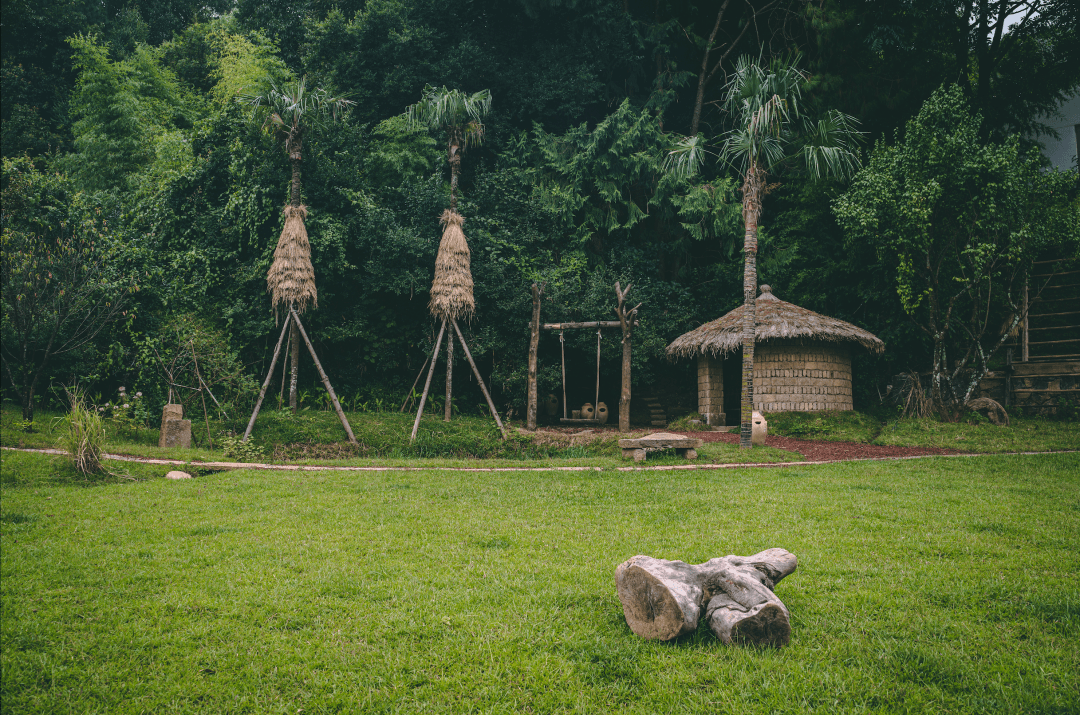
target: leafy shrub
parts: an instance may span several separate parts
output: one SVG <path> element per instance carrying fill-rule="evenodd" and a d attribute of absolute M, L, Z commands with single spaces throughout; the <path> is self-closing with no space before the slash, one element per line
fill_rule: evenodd
<path fill-rule="evenodd" d="M 149 408 L 141 390 L 129 395 L 125 387 L 119 387 L 116 399 L 97 406 L 96 410 L 100 417 L 109 417 L 119 428 L 137 432 L 140 427 L 146 427 L 149 423 Z"/>
<path fill-rule="evenodd" d="M 221 438 L 221 442 L 224 457 L 244 462 L 252 462 L 260 460 L 265 457 L 264 449 L 250 441 L 245 442 L 242 437 L 233 433 L 226 433 Z"/>
<path fill-rule="evenodd" d="M 684 416 L 672 422 L 668 425 L 668 429 L 675 431 L 711 431 L 711 426 L 705 423 L 704 419 L 700 414 L 695 412 Z"/>
<path fill-rule="evenodd" d="M 68 452 L 75 470 L 84 477 L 100 473 L 104 470 L 101 461 L 105 436 L 102 415 L 95 409 L 87 406 L 84 396 L 78 389 L 68 389 L 67 395 L 71 406 L 68 414 L 61 418 L 61 436 L 58 442 L 58 447 Z"/>

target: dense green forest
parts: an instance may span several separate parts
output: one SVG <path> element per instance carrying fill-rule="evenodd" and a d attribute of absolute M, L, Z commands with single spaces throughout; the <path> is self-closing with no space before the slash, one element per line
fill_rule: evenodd
<path fill-rule="evenodd" d="M 57 401 L 60 386 L 81 383 L 94 395 L 139 390 L 158 411 L 167 398 L 164 370 L 190 351 L 227 408 L 250 405 L 280 332 L 265 285 L 292 179 L 289 156 L 240 98 L 298 80 L 354 102 L 343 115 L 305 130 L 301 184 L 319 299 L 304 319 L 336 389 L 351 403 L 401 401 L 433 345 L 436 328 L 427 307 L 443 209 L 450 205 L 450 179 L 444 135 L 410 127 L 405 113 L 429 85 L 492 93 L 483 143 L 464 154 L 457 201 L 471 249 L 477 309 L 465 332 L 500 409 L 524 404 L 531 283 L 545 283 L 543 319 L 612 320 L 615 281 L 633 284 L 631 299 L 642 304 L 633 355 L 635 388 L 692 389 L 689 365 L 668 362 L 663 349 L 676 337 L 742 302 L 742 211 L 738 172 L 714 157 L 732 118 L 718 102 L 739 56 L 803 69 L 802 107 L 810 118 L 840 111 L 859 122 L 863 171 L 852 181 L 817 181 L 794 165 L 770 178 L 760 222 L 758 276 L 779 298 L 865 327 L 886 341 L 886 355 L 855 360 L 856 406 L 870 406 L 893 374 L 964 354 L 972 323 L 989 326 L 981 344 L 991 347 L 1016 314 L 1011 304 L 1029 263 L 1041 252 L 1080 254 L 1077 173 L 1046 170 L 1037 151 L 1048 113 L 1080 87 L 1080 5 L 1070 0 L 763 0 L 692 2 L 657 0 L 4 0 L 2 22 L 3 258 L 3 387 L 8 400 Z M 943 338 L 933 286 L 973 281 L 950 319 L 963 322 Z M 570 367 L 591 381 L 597 336 L 583 332 L 566 336 Z M 696 172 L 670 172 L 664 159 L 687 137 L 700 138 L 704 160 Z M 541 344 L 541 394 L 559 385 L 558 341 L 546 336 Z M 461 410 L 474 411 L 482 400 L 464 362 L 456 380 Z M 621 348 L 615 336 L 602 341 L 602 371 L 616 381 Z M 316 394 L 316 369 L 302 359 L 300 389 Z M 949 255 L 929 276 L 921 256 Z"/>

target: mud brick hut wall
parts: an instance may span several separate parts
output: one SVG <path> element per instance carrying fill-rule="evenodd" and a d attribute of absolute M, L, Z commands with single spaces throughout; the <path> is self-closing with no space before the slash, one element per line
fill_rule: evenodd
<path fill-rule="evenodd" d="M 704 353 L 699 353 L 697 361 L 697 378 L 698 412 L 706 424 L 721 426 L 725 424 L 722 362 Z"/>
<path fill-rule="evenodd" d="M 853 410 L 851 352 L 847 346 L 810 341 L 790 340 L 776 340 L 758 344 L 755 349 L 755 409 L 763 412 L 845 410 Z M 724 423 L 722 361 L 703 353 L 697 356 L 698 410 L 707 424 L 719 425 Z"/>
<path fill-rule="evenodd" d="M 755 347 L 754 386 L 755 409 L 764 412 L 795 411 L 853 410 L 851 352 L 846 346 L 809 342 L 804 345 L 797 341 L 769 341 Z"/>

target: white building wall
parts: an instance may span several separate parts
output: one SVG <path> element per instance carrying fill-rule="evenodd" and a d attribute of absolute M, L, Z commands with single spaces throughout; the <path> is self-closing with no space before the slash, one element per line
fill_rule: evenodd
<path fill-rule="evenodd" d="M 1060 107 L 1060 116 L 1050 117 L 1047 122 L 1059 135 L 1059 139 L 1045 136 L 1038 139 L 1045 146 L 1044 153 L 1054 167 L 1064 170 L 1076 167 L 1077 146 L 1080 135 L 1080 93 L 1070 99 Z"/>

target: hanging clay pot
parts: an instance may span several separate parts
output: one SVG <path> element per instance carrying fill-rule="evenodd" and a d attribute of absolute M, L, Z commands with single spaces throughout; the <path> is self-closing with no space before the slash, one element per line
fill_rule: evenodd
<path fill-rule="evenodd" d="M 606 403 L 600 402 L 596 405 L 595 416 L 600 425 L 606 424 L 609 417 L 609 412 Z"/>
<path fill-rule="evenodd" d="M 585 403 L 581 409 L 581 414 L 583 419 L 594 419 L 595 415 L 594 410 L 592 403 Z"/>
<path fill-rule="evenodd" d="M 553 394 L 549 394 L 544 402 L 544 406 L 545 412 L 548 417 L 553 417 L 557 414 L 559 403 L 559 399 Z"/>

